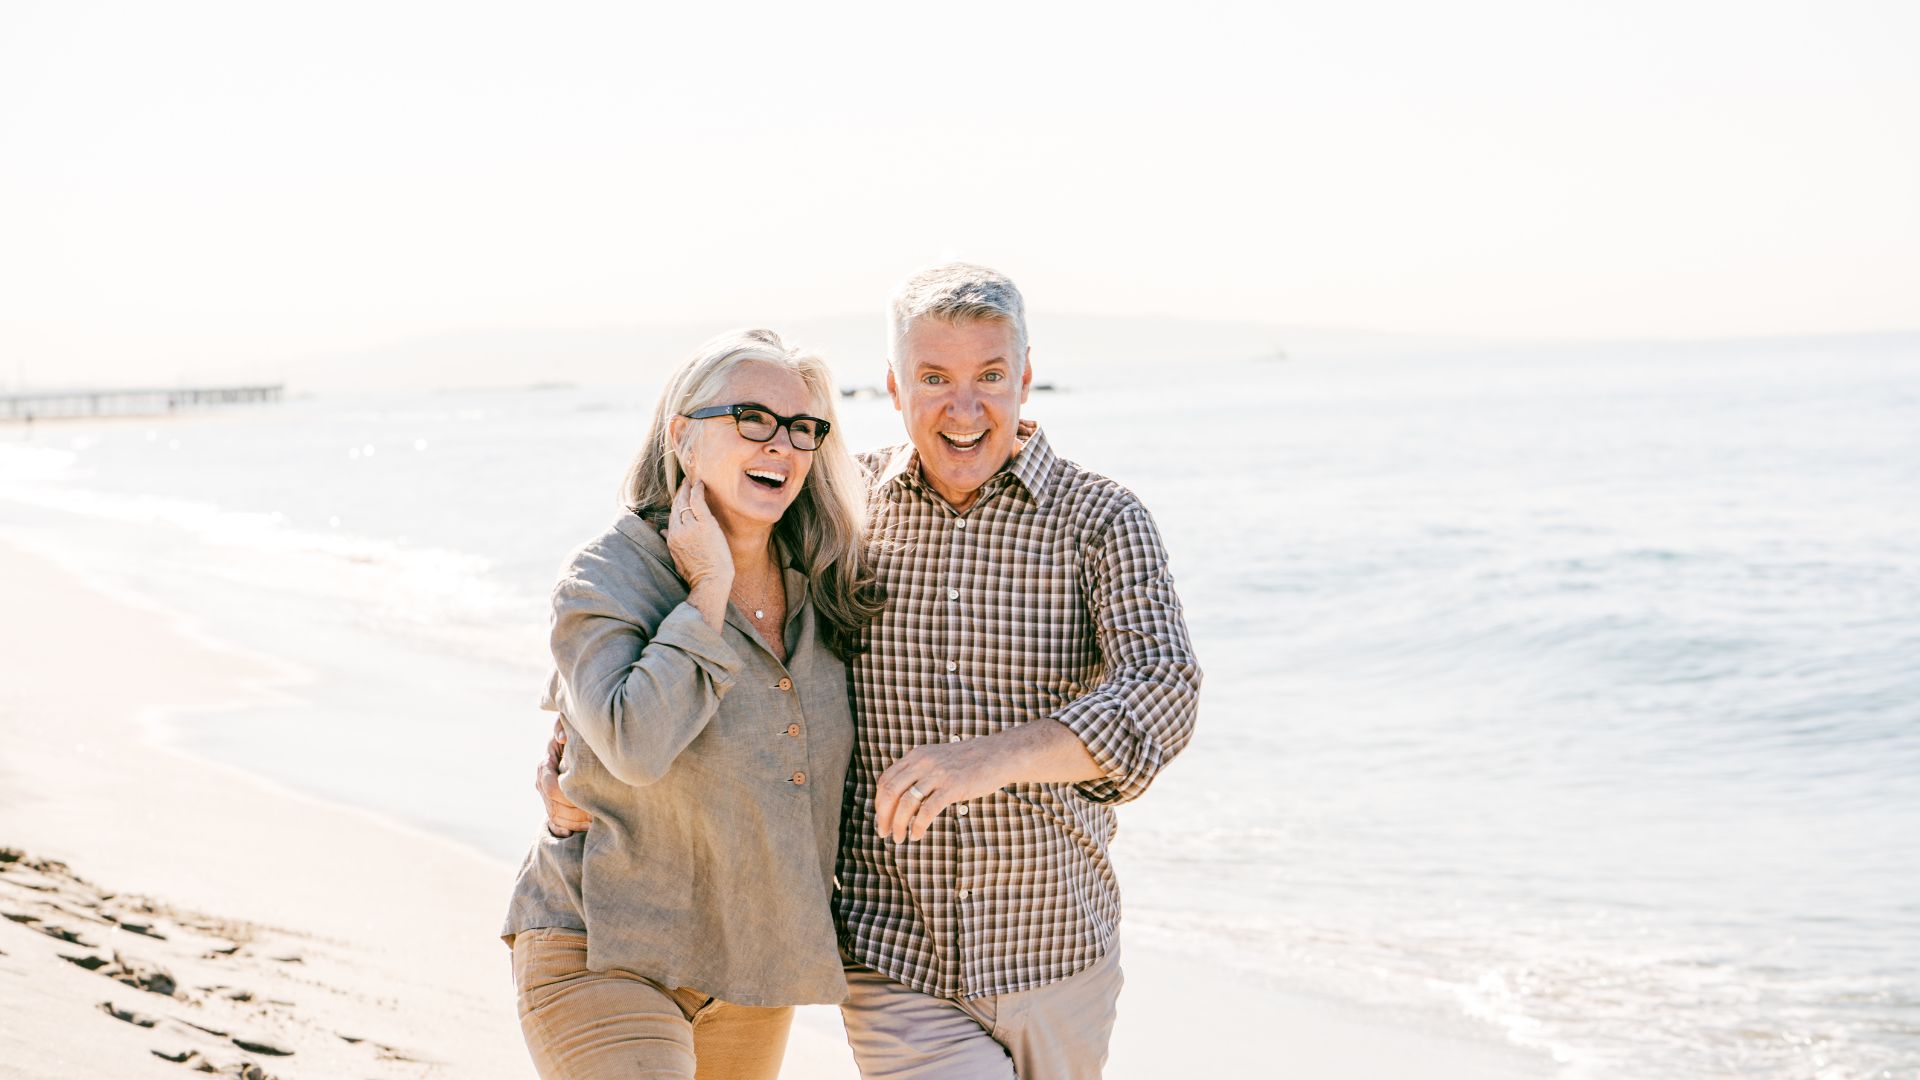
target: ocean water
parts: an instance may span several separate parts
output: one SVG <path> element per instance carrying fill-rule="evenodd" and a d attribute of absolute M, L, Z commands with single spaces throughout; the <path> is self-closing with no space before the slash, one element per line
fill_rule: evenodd
<path fill-rule="evenodd" d="M 1117 852 L 1132 930 L 1171 947 L 1407 1024 L 1514 1042 L 1564 1077 L 1920 1077 L 1920 336 L 1828 340 L 1495 349 L 1039 371 L 1061 387 L 1028 403 L 1061 453 L 1128 483 L 1156 512 L 1207 676 L 1198 738 L 1142 801 L 1124 808 Z M 517 859 L 538 820 L 528 782 L 548 721 L 538 712 L 547 586 L 565 551 L 611 520 L 615 482 L 644 429 L 656 385 L 297 399 L 279 407 L 172 419 L 0 429 L 0 537 L 58 556 L 113 590 L 169 608 L 206 633 L 275 657 L 296 672 L 280 705 L 175 721 L 187 747 Z M 898 419 L 884 399 L 851 399 L 837 428 L 859 447 L 899 441 Z"/>

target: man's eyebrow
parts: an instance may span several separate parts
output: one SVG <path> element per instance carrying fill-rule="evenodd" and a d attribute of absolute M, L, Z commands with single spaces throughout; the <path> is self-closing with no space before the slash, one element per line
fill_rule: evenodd
<path fill-rule="evenodd" d="M 944 372 L 949 371 L 949 365 L 937 361 L 927 360 L 912 362 L 916 370 L 930 370 Z M 996 364 L 1011 365 L 1011 360 L 1004 356 L 995 356 L 979 363 L 979 367 L 988 367 Z"/>

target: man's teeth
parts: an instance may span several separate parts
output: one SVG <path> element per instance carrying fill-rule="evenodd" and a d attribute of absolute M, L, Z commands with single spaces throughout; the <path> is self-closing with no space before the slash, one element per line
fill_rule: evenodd
<path fill-rule="evenodd" d="M 967 434 L 940 433 L 948 442 L 957 448 L 964 449 L 970 448 L 985 436 L 985 431 L 966 433 Z"/>

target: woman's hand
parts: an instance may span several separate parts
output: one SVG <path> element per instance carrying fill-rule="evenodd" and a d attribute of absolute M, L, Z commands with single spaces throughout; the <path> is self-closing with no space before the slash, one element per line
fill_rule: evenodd
<path fill-rule="evenodd" d="M 730 549 L 706 502 L 703 482 L 689 478 L 682 481 L 672 503 L 665 538 L 677 570 L 689 586 L 689 600 L 716 631 L 722 627 L 734 576 L 734 567 Z"/>
<path fill-rule="evenodd" d="M 563 724 L 556 719 L 553 737 L 549 741 L 547 755 L 536 771 L 535 787 L 546 806 L 548 832 L 558 838 L 564 838 L 591 826 L 591 817 L 565 797 L 559 785 L 563 750 L 567 737 Z"/>

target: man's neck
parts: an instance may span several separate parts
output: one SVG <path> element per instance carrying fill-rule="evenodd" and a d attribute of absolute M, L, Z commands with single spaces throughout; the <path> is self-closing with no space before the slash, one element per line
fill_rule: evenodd
<path fill-rule="evenodd" d="M 923 473 L 922 479 L 926 481 L 929 487 L 957 514 L 964 514 L 979 498 L 980 488 L 971 489 L 964 492 L 956 492 L 934 483 L 926 478 Z"/>

